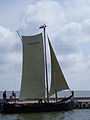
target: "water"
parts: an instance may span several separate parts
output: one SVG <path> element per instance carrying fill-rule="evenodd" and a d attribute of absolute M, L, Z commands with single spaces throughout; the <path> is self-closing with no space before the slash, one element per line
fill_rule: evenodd
<path fill-rule="evenodd" d="M 75 109 L 75 110 L 63 112 L 56 112 L 42 113 L 29 113 L 15 114 L 10 114 L 4 115 L 0 114 L 0 120 L 90 120 L 90 109 Z M 75 93 L 75 97 L 90 97 L 90 91 L 76 91 Z M 66 92 L 63 93 L 65 94 L 61 93 L 59 95 L 63 97 L 64 96 L 66 96 Z M 12 94 L 11 93 L 10 91 L 7 93 L 8 97 Z M 19 97 L 19 93 L 17 90 L 16 95 L 17 93 L 17 97 Z M 2 98 L 2 92 L 0 92 L 0 98 Z"/>
<path fill-rule="evenodd" d="M 0 120 L 90 120 L 90 109 L 85 109 L 81 110 L 77 109 L 78 110 L 74 110 L 67 112 L 57 112 L 43 113 L 33 113 L 19 114 L 15 114 L 1 115 L 0 113 Z"/>

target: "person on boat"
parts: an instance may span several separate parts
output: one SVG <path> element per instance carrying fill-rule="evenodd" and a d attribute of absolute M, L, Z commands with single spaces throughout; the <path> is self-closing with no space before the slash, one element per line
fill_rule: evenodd
<path fill-rule="evenodd" d="M 13 90 L 12 93 L 12 99 L 16 99 L 16 94 Z"/>
<path fill-rule="evenodd" d="M 5 101 L 7 97 L 6 90 L 3 92 L 3 97 L 4 101 Z"/>
<path fill-rule="evenodd" d="M 74 96 L 74 91 L 72 91 L 72 96 Z"/>

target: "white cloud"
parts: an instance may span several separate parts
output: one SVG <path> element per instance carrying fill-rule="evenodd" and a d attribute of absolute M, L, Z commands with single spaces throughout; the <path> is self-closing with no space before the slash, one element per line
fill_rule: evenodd
<path fill-rule="evenodd" d="M 15 44 L 16 43 L 15 38 L 15 33 L 11 32 L 10 30 L 5 28 L 2 26 L 0 26 L 0 46 L 4 46 L 2 47 L 7 46 L 7 42 L 9 47 Z"/>
<path fill-rule="evenodd" d="M 88 0 L 74 0 L 76 1 L 69 0 L 57 1 L 59 0 L 53 1 L 55 0 L 42 0 L 37 2 L 35 3 L 37 4 L 30 4 L 27 8 L 25 12 L 24 18 L 22 23 L 22 27 L 23 29 L 27 29 L 33 31 L 35 30 L 38 31 L 38 27 L 44 23 L 47 25 L 47 32 L 49 33 L 50 37 L 50 39 L 57 54 L 58 54 L 58 58 L 61 62 L 62 67 L 66 74 L 67 78 L 72 79 L 75 81 L 71 84 L 73 84 L 72 86 L 74 86 L 74 83 L 79 83 L 78 87 L 75 88 L 78 88 L 80 84 L 79 79 L 79 78 L 83 80 L 86 78 L 88 82 L 89 80 L 89 71 L 90 71 L 88 67 L 87 60 L 84 60 L 84 56 L 85 56 L 82 49 L 81 48 L 81 44 L 84 43 L 90 43 L 90 1 Z M 89 86 L 88 88 L 85 89 L 89 89 Z M 71 75 L 70 76 L 70 77 L 67 76 Z M 78 76 L 78 80 L 77 78 Z"/>
<path fill-rule="evenodd" d="M 18 43 L 19 45 L 21 41 L 18 40 L 16 35 L 15 33 L 10 31 L 9 29 L 5 28 L 2 26 L 0 26 L 0 79 L 1 77 L 0 82 L 1 83 L 3 84 L 0 84 L 0 88 L 6 89 L 7 88 L 9 89 L 7 90 L 15 89 L 19 89 L 20 85 L 14 86 L 16 80 L 17 84 L 18 83 L 20 83 L 21 67 L 21 52 L 16 49 L 13 48 L 17 45 L 17 49 L 18 47 Z M 3 83 L 4 80 L 4 85 Z M 18 79 L 18 82 L 17 81 Z M 10 85 L 12 86 L 9 86 Z"/>
<path fill-rule="evenodd" d="M 78 22 L 72 22 L 66 25 L 62 28 L 60 29 L 59 33 L 61 36 L 61 40 L 62 38 L 65 42 L 66 41 L 77 44 L 78 43 L 90 42 L 90 33 L 89 35 L 90 29 L 90 19 L 88 19 L 84 21 L 79 23 L 80 22 L 76 23 Z"/>
<path fill-rule="evenodd" d="M 89 85 L 86 84 L 89 83 L 90 69 L 90 62 L 89 57 L 90 59 L 90 53 L 86 51 L 89 50 L 90 46 L 89 47 L 90 41 L 90 0 L 59 0 L 61 1 L 55 0 L 40 0 L 42 1 L 37 1 L 27 7 L 24 14 L 23 19 L 21 22 L 21 29 L 28 30 L 29 35 L 38 31 L 39 31 L 39 26 L 43 24 L 44 22 L 47 26 L 47 31 L 50 37 L 50 39 L 57 55 L 59 61 L 67 79 L 71 87 L 71 88 L 78 89 L 80 88 L 81 82 L 83 83 L 82 88 L 85 89 L 90 89 Z M 14 84 L 15 84 L 14 80 L 18 81 L 18 85 L 20 85 L 21 73 L 21 42 L 15 33 L 11 31 L 11 30 L 0 25 L 0 76 L 2 79 L 1 78 L 0 82 L 3 81 L 3 86 L 6 81 L 6 85 L 2 87 L 6 89 L 8 82 L 13 85 L 11 87 L 17 89 L 17 87 L 15 88 Z M 88 47 L 88 49 L 86 50 L 82 48 L 84 47 Z M 86 86 L 88 87 L 84 87 L 84 85 Z M 82 46 L 83 43 L 83 47 L 80 46 Z M 9 90 L 9 85 L 8 88 Z"/>

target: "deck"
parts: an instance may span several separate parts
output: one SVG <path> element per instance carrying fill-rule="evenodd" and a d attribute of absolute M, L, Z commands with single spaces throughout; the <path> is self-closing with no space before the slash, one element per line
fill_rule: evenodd
<path fill-rule="evenodd" d="M 90 109 L 90 97 L 76 97 L 78 98 L 74 98 L 74 109 Z M 20 104 L 27 104 L 34 103 L 38 103 L 38 100 L 31 100 L 23 101 L 19 101 L 17 98 L 16 100 L 8 101 L 10 104 L 15 104 L 13 103 Z M 51 103 L 55 102 L 55 100 L 56 99 L 52 98 L 48 101 Z M 62 99 L 60 98 L 57 100 L 59 101 Z M 46 101 L 42 100 L 43 103 Z M 2 101 L 1 99 L 0 101 Z"/>

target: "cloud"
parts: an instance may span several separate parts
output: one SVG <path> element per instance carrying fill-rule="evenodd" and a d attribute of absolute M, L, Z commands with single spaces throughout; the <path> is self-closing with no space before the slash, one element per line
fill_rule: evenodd
<path fill-rule="evenodd" d="M 87 71 L 88 74 L 87 81 L 89 80 L 89 71 L 88 66 L 90 66 L 90 62 L 87 62 L 87 59 L 84 58 L 86 53 L 86 50 L 84 53 L 81 46 L 85 43 L 85 44 L 88 43 L 90 44 L 90 9 L 90 1 L 88 0 L 74 0 L 76 1 L 68 0 L 63 0 L 59 1 L 55 0 L 40 0 L 42 1 L 37 1 L 36 4 L 30 4 L 27 8 L 25 12 L 21 27 L 22 28 L 26 30 L 30 30 L 28 31 L 34 33 L 37 31 L 39 31 L 38 29 L 40 25 L 42 25 L 44 22 L 47 26 L 47 31 L 50 37 L 50 39 L 55 50 L 55 53 L 59 56 L 57 56 L 59 61 L 60 61 L 62 69 L 63 67 L 64 72 L 67 76 L 66 78 L 74 79 L 74 81 L 79 82 L 74 78 L 80 77 L 84 79 L 86 76 L 83 71 Z M 70 75 L 72 77 L 67 77 Z M 80 83 L 79 85 L 76 85 L 79 87 Z M 87 57 L 89 54 L 88 52 Z M 79 72 L 80 74 L 80 75 L 78 74 Z M 88 86 L 87 90 L 89 88 Z"/>
<path fill-rule="evenodd" d="M 32 30 L 29 32 L 36 30 L 38 30 L 39 26 L 44 23 L 48 26 L 47 29 L 48 33 L 49 32 L 52 39 L 56 38 L 57 35 L 58 40 L 68 41 L 70 43 L 82 42 L 90 41 L 89 37 L 90 37 L 89 33 L 90 29 L 90 16 L 89 12 L 90 10 L 89 6 L 90 2 L 87 0 L 87 2 L 84 0 L 83 1 L 83 2 L 80 0 L 81 1 L 75 0 L 77 1 L 67 0 L 69 1 L 64 0 L 63 3 L 61 0 L 61 2 L 49 0 L 44 0 L 40 1 L 35 4 L 31 4 L 27 7 L 23 20 L 22 25 L 24 29 Z M 87 3 L 88 2 L 88 5 Z"/>
<path fill-rule="evenodd" d="M 9 87 L 8 90 L 10 89 L 21 87 L 17 85 L 17 87 L 15 88 L 14 83 L 16 82 L 13 82 L 18 80 L 19 82 L 16 83 L 20 83 L 21 67 L 21 51 L 17 49 L 15 48 L 14 50 L 15 45 L 16 47 L 16 44 L 18 49 L 18 45 L 20 48 L 20 42 L 22 42 L 18 40 L 18 38 L 15 33 L 6 28 L 2 26 L 0 26 L 0 79 L 1 77 L 0 82 L 1 83 L 3 84 L 0 84 L 1 85 L 0 88 L 4 88 L 4 90 L 6 86 L 6 88 Z M 10 82 L 10 85 L 12 85 L 11 87 L 7 86 Z M 3 83 L 4 80 L 4 85 Z"/>
<path fill-rule="evenodd" d="M 18 49 L 18 44 L 19 46 L 20 47 L 19 43 L 20 45 L 20 42 L 17 37 L 16 33 L 12 32 L 8 29 L 1 26 L 0 27 L 0 39 L 1 37 L 0 42 L 0 54 L 1 58 L 0 56 L 1 60 L 6 61 L 6 63 L 9 62 L 11 63 L 11 61 L 14 61 L 14 64 L 16 60 L 15 59 L 16 54 L 21 54 L 19 49 L 21 48 Z M 18 53 L 16 53 L 17 50 Z"/>
<path fill-rule="evenodd" d="M 47 32 L 49 35 L 52 44 L 63 71 L 68 82 L 71 87 L 72 88 L 76 89 L 80 89 L 80 86 L 83 81 L 82 89 L 90 89 L 89 85 L 86 84 L 89 83 L 90 69 L 90 49 L 89 51 L 90 45 L 90 0 L 74 0 L 76 1 L 70 0 L 40 0 L 42 1 L 37 1 L 27 6 L 22 19 L 20 29 L 22 29 L 24 34 L 27 33 L 30 35 L 39 32 L 39 26 L 45 23 L 47 26 Z M 0 82 L 2 82 L 3 88 L 7 88 L 7 83 L 12 84 L 12 87 L 8 86 L 8 88 L 12 89 L 13 88 L 18 89 L 20 85 L 21 73 L 21 66 L 22 62 L 21 51 L 22 49 L 21 42 L 17 36 L 16 33 L 12 32 L 9 28 L 6 28 L 0 25 L 0 78 L 2 78 Z M 16 83 L 18 85 L 13 85 Z M 83 87 L 86 85 L 88 87 Z"/>

